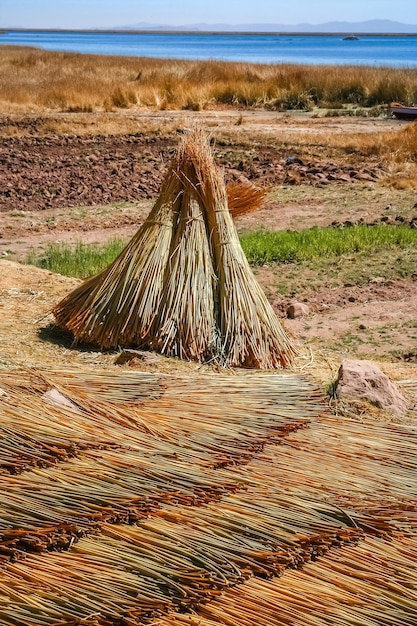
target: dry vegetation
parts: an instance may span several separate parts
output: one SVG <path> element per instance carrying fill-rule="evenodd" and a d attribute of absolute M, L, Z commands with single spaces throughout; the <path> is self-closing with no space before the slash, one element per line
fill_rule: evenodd
<path fill-rule="evenodd" d="M 0 108 L 6 111 L 18 109 L 22 111 L 49 109 L 75 112 L 109 110 L 137 106 L 161 109 L 184 109 L 197 110 L 222 105 L 268 108 L 274 110 L 302 109 L 309 110 L 316 106 L 323 108 L 339 108 L 345 105 L 360 107 L 374 107 L 387 104 L 393 100 L 409 103 L 417 100 L 417 69 L 400 69 L 348 66 L 309 66 L 290 64 L 257 64 L 214 61 L 184 61 L 144 58 L 90 55 L 62 52 L 51 52 L 29 47 L 0 46 Z"/>
<path fill-rule="evenodd" d="M 82 54 L 44 51 L 36 48 L 4 45 L 0 47 L 0 114 L 39 114 L 36 124 L 36 134 L 109 135 L 175 131 L 180 125 L 188 125 L 195 111 L 226 109 L 237 114 L 230 140 L 234 144 L 240 127 L 243 140 L 250 146 L 263 138 L 248 135 L 245 117 L 251 111 L 262 109 L 271 116 L 292 109 L 310 110 L 311 122 L 301 130 L 288 120 L 284 135 L 278 137 L 282 148 L 305 150 L 334 150 L 349 156 L 378 159 L 390 167 L 387 183 L 398 189 L 414 188 L 416 179 L 417 145 L 417 124 L 411 124 L 396 133 L 370 130 L 357 132 L 334 128 L 325 115 L 380 115 L 387 112 L 387 105 L 394 100 L 406 103 L 417 102 L 417 69 L 405 69 L 352 66 L 312 66 L 281 64 L 257 64 L 214 61 L 190 61 Z M 13 137 L 25 134 L 25 124 L 4 120 L 0 126 L 0 136 Z M 155 117 L 145 120 L 137 117 L 139 111 L 152 111 Z M 172 111 L 172 120 L 156 117 L 157 111 Z M 228 133 L 222 120 L 220 131 L 225 140 Z"/>
<path fill-rule="evenodd" d="M 330 131 L 323 131 L 319 137 L 314 137 L 307 132 L 291 138 L 292 145 L 309 146 L 314 145 L 326 148 L 336 149 L 343 152 L 347 155 L 356 155 L 362 157 L 365 162 L 371 158 L 376 158 L 388 168 L 389 175 L 383 178 L 383 184 L 396 189 L 415 189 L 417 184 L 416 168 L 417 162 L 417 123 L 413 123 L 395 132 L 336 134 Z"/>
<path fill-rule="evenodd" d="M 243 366 L 270 369 L 291 365 L 295 350 L 254 277 L 240 244 L 228 206 L 226 187 L 222 171 L 215 166 L 208 137 L 203 131 L 197 130 L 184 137 L 165 177 L 160 194 L 151 212 L 141 228 L 111 266 L 76 289 L 55 307 L 53 312 L 60 326 L 72 332 L 75 339 L 97 344 L 102 348 L 134 345 L 184 359 L 217 362 L 231 366 Z M 254 194 L 248 193 L 249 183 L 242 189 L 250 201 Z M 237 205 L 244 213 L 246 208 L 240 201 Z"/>

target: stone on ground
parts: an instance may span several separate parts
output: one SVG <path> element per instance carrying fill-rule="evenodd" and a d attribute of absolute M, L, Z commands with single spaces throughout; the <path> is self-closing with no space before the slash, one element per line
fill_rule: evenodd
<path fill-rule="evenodd" d="M 307 305 L 300 302 L 294 301 L 287 307 L 287 318 L 294 319 L 300 317 L 309 316 L 309 309 Z"/>
<path fill-rule="evenodd" d="M 337 397 L 344 397 L 357 398 L 369 401 L 379 408 L 400 413 L 406 411 L 407 407 L 407 402 L 396 386 L 373 362 L 365 360 L 346 360 L 340 365 L 336 387 L 336 393 Z"/>

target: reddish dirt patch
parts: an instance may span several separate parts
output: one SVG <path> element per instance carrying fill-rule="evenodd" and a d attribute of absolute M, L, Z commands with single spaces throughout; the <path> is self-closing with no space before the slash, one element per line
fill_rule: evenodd
<path fill-rule="evenodd" d="M 314 291 L 305 291 L 299 299 L 308 304 L 311 313 L 306 317 L 286 321 L 286 327 L 301 341 L 321 350 L 337 350 L 343 358 L 352 355 L 369 358 L 380 358 L 413 362 L 413 355 L 417 353 L 417 276 L 413 279 L 379 282 L 366 285 L 329 289 L 321 288 Z M 279 315 L 285 316 L 291 298 L 276 297 L 272 299 L 272 304 Z M 260 283 L 267 286 L 261 271 L 258 276 Z"/>
<path fill-rule="evenodd" d="M 139 135 L 123 137 L 52 137 L 46 138 L 32 137 L 0 139 L 0 210 L 30 211 L 56 207 L 103 204 L 112 202 L 129 201 L 154 196 L 158 191 L 168 154 L 173 145 L 172 140 L 147 138 Z"/>

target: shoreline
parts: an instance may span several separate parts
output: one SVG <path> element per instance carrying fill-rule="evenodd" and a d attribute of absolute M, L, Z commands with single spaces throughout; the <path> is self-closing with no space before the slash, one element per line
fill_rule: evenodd
<path fill-rule="evenodd" d="M 348 31 L 326 32 L 313 32 L 271 31 L 209 31 L 181 30 L 157 30 L 113 29 L 55 29 L 7 28 L 5 27 L 0 29 L 0 36 L 9 32 L 36 33 L 55 33 L 60 34 L 71 33 L 94 34 L 130 34 L 153 35 L 157 34 L 170 35 L 193 35 L 246 36 L 262 36 L 327 37 L 337 37 L 341 36 L 354 35 L 358 37 L 384 37 L 413 38 L 417 37 L 417 33 L 383 33 Z"/>

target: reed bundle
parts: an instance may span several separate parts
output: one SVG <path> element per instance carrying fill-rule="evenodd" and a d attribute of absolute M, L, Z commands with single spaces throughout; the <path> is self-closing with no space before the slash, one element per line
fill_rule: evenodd
<path fill-rule="evenodd" d="M 68 370 L 27 375 L 22 372 L 1 373 L 1 383 L 7 392 L 0 405 L 3 417 L 0 428 L 3 444 L 0 450 L 0 466 L 14 474 L 31 465 L 44 466 L 65 459 L 81 450 L 122 447 L 128 442 L 129 448 L 172 456 L 180 447 L 181 457 L 211 465 L 236 461 L 241 456 L 251 456 L 251 451 L 318 417 L 323 410 L 320 392 L 306 379 L 293 374 L 259 375 L 254 386 L 253 379 L 243 376 L 198 376 L 192 379 L 123 372 L 118 375 L 81 370 Z M 51 388 L 56 389 L 72 402 L 76 410 L 63 406 L 54 406 L 45 400 L 42 393 Z"/>
<path fill-rule="evenodd" d="M 141 576 L 139 572 L 124 568 L 117 556 L 117 552 L 113 553 L 113 562 L 118 562 L 116 567 L 110 567 L 92 551 L 90 560 L 82 559 L 75 549 L 64 554 L 32 555 L 29 560 L 7 565 L 7 570 L 2 572 L 0 590 L 0 619 L 3 626 L 62 626 L 66 625 L 109 626 L 120 624 L 131 626 L 146 622 L 150 616 L 161 614 L 173 609 L 175 605 L 166 594 L 162 593 L 151 577 Z"/>
<path fill-rule="evenodd" d="M 200 201 L 205 210 L 208 229 L 211 236 L 215 261 L 214 265 L 218 279 L 218 297 L 220 316 L 219 327 L 222 349 L 226 362 L 231 365 L 244 365 L 250 367 L 273 368 L 290 365 L 295 353 L 293 346 L 285 334 L 266 297 L 253 275 L 241 246 L 232 217 L 228 209 L 227 194 L 222 175 L 214 166 L 206 137 L 200 132 L 186 139 L 185 147 L 191 163 L 195 185 L 200 197 Z"/>
<path fill-rule="evenodd" d="M 265 483 L 281 480 L 292 493 L 305 493 L 318 498 L 325 494 L 326 500 L 350 512 L 356 523 L 368 532 L 384 533 L 396 528 L 406 532 L 417 531 L 417 478 L 415 470 L 415 454 L 417 443 L 417 431 L 413 424 L 382 423 L 378 421 L 363 423 L 327 415 L 326 420 L 313 422 L 308 429 L 290 433 L 276 455 L 274 447 L 268 448 L 251 461 L 251 470 L 264 478 Z"/>
<path fill-rule="evenodd" d="M 56 624 L 58 615 L 63 620 L 75 619 L 86 620 L 94 613 L 100 616 L 99 624 L 118 624 L 130 618 L 135 625 L 150 613 L 163 613 L 173 609 L 192 609 L 218 596 L 221 590 L 244 580 L 254 573 L 265 575 L 283 571 L 296 557 L 301 558 L 295 549 L 293 557 L 287 545 L 278 547 L 273 534 L 273 518 L 264 511 L 259 511 L 257 518 L 252 519 L 251 528 L 255 535 L 244 533 L 244 520 L 239 521 L 240 533 L 232 519 L 225 518 L 222 525 L 207 526 L 210 516 L 203 517 L 199 524 L 188 526 L 179 514 L 177 522 L 156 521 L 142 526 L 102 526 L 100 535 L 82 539 L 71 547 L 69 552 L 32 555 L 21 561 L 6 564 L 2 571 L 0 590 L 0 616 L 4 616 L 4 624 L 14 623 L 7 615 L 21 619 L 20 625 Z"/>
<path fill-rule="evenodd" d="M 243 253 L 229 209 L 224 177 L 214 164 L 208 140 L 200 129 L 185 137 L 169 168 L 159 198 L 145 223 L 120 255 L 106 270 L 86 281 L 54 307 L 53 312 L 59 325 L 69 330 L 77 341 L 96 344 L 103 348 L 132 345 L 157 351 L 171 356 L 200 361 L 215 360 L 229 366 L 246 366 L 260 368 L 276 368 L 290 364 L 295 354 L 295 350 L 255 278 Z M 247 185 L 238 191 L 235 186 L 230 192 L 230 202 L 236 214 L 252 203 L 256 209 L 263 197 L 263 192 Z"/>
<path fill-rule="evenodd" d="M 236 479 L 226 468 L 232 464 L 246 463 L 267 444 L 280 440 L 293 430 L 318 417 L 324 409 L 317 389 L 307 380 L 294 374 L 256 375 L 256 386 L 250 376 L 198 376 L 193 379 L 173 379 L 167 376 L 126 372 L 117 375 L 79 370 L 38 373 L 2 372 L 0 378 L 6 393 L 0 401 L 0 468 L 0 489 L 6 495 L 0 507 L 1 552 L 7 559 L 29 544 L 28 534 L 37 550 L 68 544 L 70 540 L 106 521 L 134 523 L 164 503 L 195 505 L 209 502 L 245 487 L 245 476 Z M 52 387 L 57 390 L 76 407 L 52 405 L 43 398 L 45 390 Z M 26 533 L 26 544 L 21 538 L 22 527 Z"/>
<path fill-rule="evenodd" d="M 102 348 L 115 347 L 119 345 L 142 344 L 150 331 L 162 298 L 164 273 L 169 257 L 175 218 L 178 212 L 181 198 L 181 189 L 177 170 L 174 163 L 165 178 L 159 198 L 141 228 L 113 263 L 107 269 L 83 283 L 53 309 L 59 323 L 72 332 L 75 338 L 90 343 L 98 343 Z"/>

